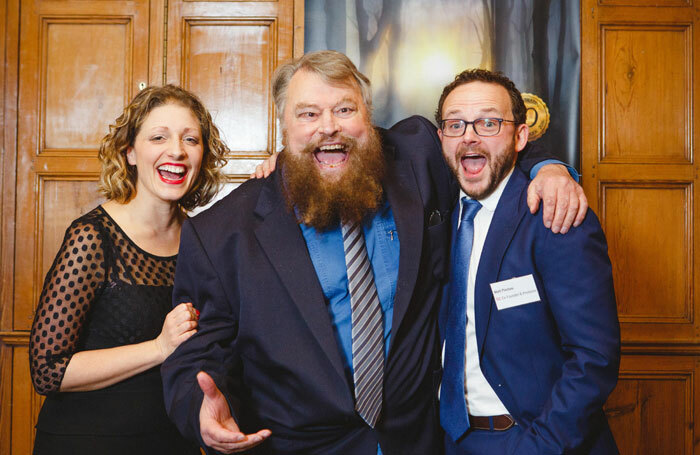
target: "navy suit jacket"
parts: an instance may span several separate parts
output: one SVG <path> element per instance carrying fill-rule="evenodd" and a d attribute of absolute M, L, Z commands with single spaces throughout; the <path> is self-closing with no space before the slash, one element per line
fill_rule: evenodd
<path fill-rule="evenodd" d="M 555 234 L 543 226 L 541 212 L 531 216 L 526 203 L 527 178 L 516 167 L 501 197 L 489 228 L 478 267 L 475 286 L 475 323 L 481 370 L 493 389 L 519 425 L 521 432 L 513 452 L 520 455 L 535 455 L 572 453 L 617 454 L 617 449 L 602 409 L 604 403 L 616 384 L 619 365 L 620 336 L 611 269 L 605 237 L 595 214 L 589 210 L 583 223 L 566 234 Z M 527 275 L 533 275 L 541 301 L 498 310 L 489 284 Z M 449 310 L 445 296 L 440 314 L 441 329 Z M 468 433 L 461 446 L 468 445 Z"/>
<path fill-rule="evenodd" d="M 279 172 L 264 180 L 249 180 L 205 212 L 184 223 L 174 288 L 174 302 L 191 301 L 201 312 L 198 333 L 182 344 L 162 365 L 166 409 L 182 433 L 202 443 L 199 432 L 199 411 L 203 397 L 194 377 L 200 369 L 210 374 L 226 397 L 242 430 L 248 433 L 269 427 L 273 435 L 251 453 L 300 454 L 375 454 L 379 442 L 384 454 L 428 454 L 442 446 L 434 393 L 439 375 L 439 342 L 436 331 L 441 288 L 445 280 L 449 248 L 449 212 L 454 195 L 447 168 L 442 161 L 437 137 L 429 121 L 414 118 L 389 131 L 381 131 L 389 169 L 383 186 L 396 223 L 401 248 L 389 354 L 386 360 L 382 414 L 375 430 L 368 427 L 354 411 L 353 385 L 348 381 L 325 299 L 300 229 L 293 214 L 286 209 Z"/>

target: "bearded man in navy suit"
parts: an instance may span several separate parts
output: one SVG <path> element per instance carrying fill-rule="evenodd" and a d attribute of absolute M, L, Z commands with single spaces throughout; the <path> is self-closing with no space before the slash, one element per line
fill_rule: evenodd
<path fill-rule="evenodd" d="M 527 145 L 528 135 L 523 101 L 514 83 L 501 74 L 483 70 L 466 70 L 444 89 L 436 115 L 444 157 L 460 184 L 463 194 L 462 202 L 453 210 L 453 244 L 449 286 L 445 289 L 439 320 L 444 349 L 444 370 L 440 393 L 440 420 L 445 431 L 446 454 L 617 454 L 617 448 L 602 408 L 618 379 L 620 338 L 612 276 L 605 237 L 595 214 L 589 211 L 582 224 L 562 236 L 544 228 L 540 217 L 531 217 L 526 202 L 527 176 L 515 165 L 517 154 Z"/>

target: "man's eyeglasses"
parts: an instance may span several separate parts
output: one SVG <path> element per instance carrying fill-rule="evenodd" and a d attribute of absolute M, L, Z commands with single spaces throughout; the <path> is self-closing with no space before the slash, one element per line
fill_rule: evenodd
<path fill-rule="evenodd" d="M 450 119 L 442 120 L 441 125 L 442 135 L 449 137 L 460 137 L 464 135 L 469 124 L 473 125 L 474 130 L 477 135 L 486 137 L 498 135 L 500 131 L 502 122 L 506 122 L 515 123 L 515 121 L 507 120 L 499 118 L 480 118 L 473 121 L 467 121 L 459 119 Z"/>

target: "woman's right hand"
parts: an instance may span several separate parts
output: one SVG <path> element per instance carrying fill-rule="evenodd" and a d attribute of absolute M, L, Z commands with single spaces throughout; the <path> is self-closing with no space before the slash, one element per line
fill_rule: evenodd
<path fill-rule="evenodd" d="M 194 334 L 196 331 L 198 316 L 198 311 L 189 303 L 181 303 L 171 310 L 166 316 L 161 333 L 155 340 L 156 344 L 164 361 L 180 344 Z"/>

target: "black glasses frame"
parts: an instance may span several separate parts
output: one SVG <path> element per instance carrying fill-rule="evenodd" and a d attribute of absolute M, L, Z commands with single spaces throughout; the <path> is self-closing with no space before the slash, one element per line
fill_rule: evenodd
<path fill-rule="evenodd" d="M 443 135 L 447 137 L 460 137 L 465 134 L 469 125 L 471 124 L 476 134 L 482 137 L 490 137 L 498 135 L 501 130 L 502 122 L 516 123 L 516 121 L 499 118 L 479 118 L 472 121 L 467 121 L 460 119 L 445 119 L 441 121 L 440 127 Z M 480 125 L 486 121 L 498 122 L 498 127 L 497 131 L 491 134 L 483 134 L 479 132 Z M 448 122 L 458 122 L 462 126 L 460 134 L 453 134 L 445 129 L 445 123 Z"/>

